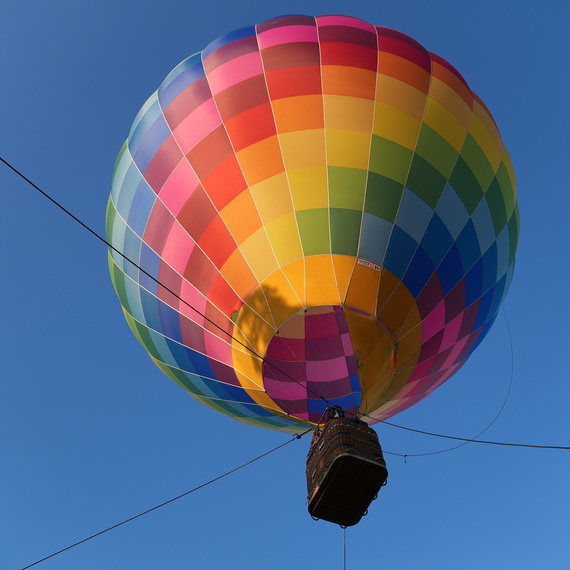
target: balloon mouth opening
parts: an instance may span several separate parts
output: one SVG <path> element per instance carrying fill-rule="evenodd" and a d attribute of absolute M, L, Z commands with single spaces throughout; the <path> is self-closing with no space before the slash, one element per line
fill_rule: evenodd
<path fill-rule="evenodd" d="M 353 347 L 346 312 L 341 305 L 324 305 L 301 310 L 288 319 L 272 337 L 267 348 L 262 369 L 265 392 L 288 414 L 312 423 L 318 423 L 327 407 L 336 405 L 356 415 L 361 403 L 361 390 L 357 356 Z"/>

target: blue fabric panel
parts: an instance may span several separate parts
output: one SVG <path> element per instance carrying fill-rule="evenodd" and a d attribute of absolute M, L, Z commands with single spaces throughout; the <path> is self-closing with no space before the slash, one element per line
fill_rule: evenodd
<path fill-rule="evenodd" d="M 151 211 L 157 198 L 156 194 L 152 190 L 148 185 L 145 180 L 141 179 L 140 183 L 139 183 L 133 200 L 133 204 L 128 213 L 127 223 L 138 236 L 143 237 L 145 228 Z"/>
<path fill-rule="evenodd" d="M 163 109 L 167 108 L 177 96 L 181 94 L 184 90 L 198 80 L 205 76 L 200 53 L 191 56 L 178 65 L 169 75 L 161 85 L 158 91 L 158 98 Z"/>
<path fill-rule="evenodd" d="M 144 173 L 157 152 L 164 142 L 170 135 L 171 131 L 165 120 L 163 115 L 159 115 L 152 126 L 146 131 L 139 147 L 134 153 L 132 152 L 133 146 L 129 144 L 134 161 L 141 172 Z"/>
<path fill-rule="evenodd" d="M 161 259 L 156 253 L 143 242 L 141 250 L 139 266 L 150 275 L 158 279 Z M 155 295 L 157 295 L 158 287 L 158 283 L 142 271 L 139 271 L 139 281 L 140 285 Z"/>
<path fill-rule="evenodd" d="M 250 26 L 248 27 L 244 27 L 233 31 L 215 40 L 208 45 L 202 52 L 202 57 L 205 58 L 213 52 L 223 46 L 239 39 L 251 36 L 256 36 L 256 30 L 254 26 Z"/>
<path fill-rule="evenodd" d="M 497 278 L 497 247 L 495 243 L 485 253 L 482 258 L 483 262 L 483 291 L 487 291 L 496 284 Z"/>
<path fill-rule="evenodd" d="M 417 242 L 405 232 L 398 227 L 394 225 L 392 236 L 389 243 L 384 262 L 384 266 L 397 277 L 402 280 L 408 266 L 418 246 Z"/>
<path fill-rule="evenodd" d="M 427 254 L 421 246 L 419 246 L 416 251 L 405 275 L 403 281 L 410 292 L 414 297 L 418 296 L 420 292 L 424 287 L 431 276 L 435 271 L 435 267 Z"/>
<path fill-rule="evenodd" d="M 467 272 L 481 256 L 481 252 L 478 244 L 477 235 L 474 228 L 472 220 L 469 220 L 461 232 L 456 242 L 457 247 L 460 254 L 462 264 L 464 272 Z"/>
<path fill-rule="evenodd" d="M 460 257 L 457 246 L 454 244 L 447 254 L 442 262 L 437 269 L 437 271 L 442 287 L 444 296 L 447 295 L 460 280 L 463 276 L 463 270 Z"/>
<path fill-rule="evenodd" d="M 465 295 L 465 306 L 468 307 L 478 299 L 483 294 L 483 260 L 480 258 L 465 276 L 465 284 L 466 288 Z"/>
<path fill-rule="evenodd" d="M 375 263 L 379 265 L 383 265 L 386 250 L 391 233 L 393 224 L 372 214 L 364 213 L 362 221 L 361 236 L 359 246 L 358 256 Z"/>
<path fill-rule="evenodd" d="M 434 214 L 420 244 L 430 258 L 436 268 L 441 262 L 453 243 L 452 237 L 444 224 L 437 214 Z"/>

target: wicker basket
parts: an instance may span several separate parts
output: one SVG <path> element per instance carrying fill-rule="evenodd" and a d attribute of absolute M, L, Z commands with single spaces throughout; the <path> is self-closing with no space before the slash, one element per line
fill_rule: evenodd
<path fill-rule="evenodd" d="M 351 526 L 358 523 L 381 488 L 386 483 L 388 473 L 376 432 L 363 422 L 338 416 L 328 421 L 320 434 L 316 434 L 313 439 L 307 460 L 307 477 L 309 512 L 311 516 L 345 526 Z"/>

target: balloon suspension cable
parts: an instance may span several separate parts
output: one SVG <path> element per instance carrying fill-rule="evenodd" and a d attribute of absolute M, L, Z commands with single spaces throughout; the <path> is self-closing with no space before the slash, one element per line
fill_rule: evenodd
<path fill-rule="evenodd" d="M 165 291 L 177 299 L 190 309 L 233 341 L 248 351 L 254 356 L 262 361 L 265 365 L 270 367 L 300 386 L 301 386 L 309 393 L 327 403 L 329 400 L 321 394 L 314 391 L 295 378 L 279 368 L 262 356 L 255 350 L 235 337 L 232 333 L 226 330 L 211 319 L 150 273 L 114 246 L 104 237 L 84 222 L 38 186 L 4 158 L 0 156 L 0 161 L 52 203 L 114 252 L 153 281 Z"/>
<path fill-rule="evenodd" d="M 343 566 L 344 570 L 348 569 L 347 568 L 347 536 L 346 527 L 344 527 L 343 530 Z"/>
<path fill-rule="evenodd" d="M 283 443 L 236 467 L 216 477 L 181 494 L 120 522 L 57 551 L 20 569 L 26 570 L 43 562 L 60 554 L 84 543 L 134 520 L 161 508 L 224 478 L 265 457 L 286 446 L 294 441 L 299 439 L 312 430 L 308 430 L 300 434 L 295 434 L 292 438 Z"/>

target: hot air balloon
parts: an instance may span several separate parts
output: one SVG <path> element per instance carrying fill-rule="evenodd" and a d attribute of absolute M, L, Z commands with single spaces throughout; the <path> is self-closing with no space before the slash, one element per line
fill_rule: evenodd
<path fill-rule="evenodd" d="M 297 434 L 320 422 L 327 407 L 335 406 L 370 423 L 379 422 L 419 402 L 458 371 L 491 328 L 512 279 L 519 226 L 513 167 L 490 112 L 450 64 L 400 32 L 343 15 L 285 16 L 226 34 L 177 66 L 140 110 L 117 159 L 107 213 L 110 273 L 129 326 L 159 368 L 201 402 L 242 422 Z"/>

